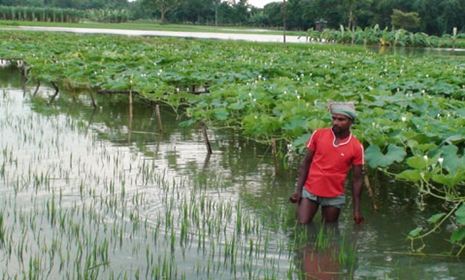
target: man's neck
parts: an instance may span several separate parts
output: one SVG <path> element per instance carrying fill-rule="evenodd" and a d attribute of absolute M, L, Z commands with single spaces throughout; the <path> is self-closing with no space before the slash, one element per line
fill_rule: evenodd
<path fill-rule="evenodd" d="M 349 131 L 351 130 L 348 130 L 342 131 L 338 133 L 334 132 L 334 129 L 333 132 L 337 139 L 344 139 L 349 136 L 351 132 Z"/>
<path fill-rule="evenodd" d="M 343 139 L 347 138 L 350 134 L 350 131 L 345 132 L 337 134 L 333 134 L 335 135 L 334 144 L 335 145 L 339 145 Z"/>

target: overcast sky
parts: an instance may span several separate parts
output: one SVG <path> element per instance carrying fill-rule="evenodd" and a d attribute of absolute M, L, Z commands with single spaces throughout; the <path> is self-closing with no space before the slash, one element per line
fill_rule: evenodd
<path fill-rule="evenodd" d="M 258 8 L 262 8 L 267 4 L 273 2 L 281 2 L 284 0 L 248 0 L 248 2 L 249 4 L 254 6 Z M 130 2 L 137 1 L 135 0 L 127 0 Z"/>
<path fill-rule="evenodd" d="M 248 2 L 249 4 L 254 6 L 258 8 L 263 8 L 264 6 L 265 5 L 272 2 L 282 2 L 282 0 L 248 0 Z"/>
<path fill-rule="evenodd" d="M 248 0 L 248 2 L 249 4 L 254 6 L 258 8 L 262 8 L 267 4 L 273 2 L 281 2 L 284 0 Z M 130 2 L 136 1 L 134 0 L 127 0 Z"/>

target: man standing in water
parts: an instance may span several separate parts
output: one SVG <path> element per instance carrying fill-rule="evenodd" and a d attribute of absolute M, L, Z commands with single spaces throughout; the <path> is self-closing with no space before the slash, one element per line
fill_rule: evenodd
<path fill-rule="evenodd" d="M 300 224 L 307 224 L 312 221 L 321 204 L 323 222 L 334 222 L 338 220 L 341 207 L 345 204 L 344 185 L 348 171 L 352 166 L 353 172 L 352 182 L 353 210 L 354 221 L 358 224 L 363 223 L 364 219 L 360 211 L 360 202 L 363 182 L 362 177 L 362 172 L 364 161 L 364 149 L 360 142 L 352 135 L 350 128 L 357 116 L 353 102 L 344 102 L 338 103 L 334 102 L 329 104 L 329 110 L 332 116 L 332 128 L 314 130 L 306 145 L 308 149 L 300 167 L 296 191 L 290 198 L 291 202 L 297 202 L 297 219 Z"/>

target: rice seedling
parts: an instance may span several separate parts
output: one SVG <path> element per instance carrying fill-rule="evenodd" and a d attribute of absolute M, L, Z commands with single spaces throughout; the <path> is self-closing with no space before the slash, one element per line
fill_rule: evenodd
<path fill-rule="evenodd" d="M 37 104 L 22 105 L 23 95 L 9 94 L 9 100 L 0 100 L 0 113 L 9 112 L 0 122 L 4 140 L 0 145 L 1 153 L 0 163 L 3 167 L 0 183 L 1 198 L 0 249 L 5 257 L 0 262 L 2 275 L 17 277 L 21 274 L 39 278 L 49 277 L 79 279 L 86 277 L 110 278 L 159 278 L 163 279 L 220 278 L 282 279 L 299 277 L 300 268 L 296 266 L 299 249 L 311 241 L 307 228 L 293 224 L 286 205 L 275 199 L 260 202 L 247 195 L 247 189 L 234 187 L 236 183 L 213 157 L 211 163 L 213 172 L 201 171 L 190 158 L 181 158 L 187 154 L 205 155 L 204 149 L 198 147 L 198 140 L 187 140 L 177 135 L 169 135 L 160 143 L 141 144 L 137 142 L 127 143 L 125 120 L 120 126 L 111 124 L 126 117 L 115 112 L 95 114 L 91 124 L 77 125 L 85 119 L 88 107 L 82 106 L 78 118 L 65 117 L 69 111 L 50 112 L 47 108 L 37 111 L 30 109 Z M 332 254 L 342 264 L 350 268 L 356 251 L 346 239 Z M 321 232 L 312 244 L 321 251 L 332 244 L 334 236 Z M 50 107 L 70 108 L 65 98 L 55 100 Z M 183 160 L 189 163 L 177 169 L 172 166 L 174 157 L 179 165 Z M 189 151 L 183 154 L 173 150 L 172 142 L 177 143 L 176 150 Z M 188 130 L 184 135 L 195 135 L 195 131 Z M 190 145 L 183 146 L 183 141 L 193 141 Z M 21 107 L 21 114 L 11 115 Z"/>

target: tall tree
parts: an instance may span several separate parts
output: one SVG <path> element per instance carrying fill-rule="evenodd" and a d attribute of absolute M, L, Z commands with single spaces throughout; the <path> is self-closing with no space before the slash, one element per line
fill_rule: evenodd
<path fill-rule="evenodd" d="M 420 19 L 417 12 L 408 12 L 406 13 L 396 9 L 394 9 L 391 17 L 392 19 L 392 24 L 393 28 L 398 28 L 407 30 L 412 31 L 412 29 L 419 27 Z"/>
<path fill-rule="evenodd" d="M 416 0 L 414 3 L 415 10 L 419 13 L 420 18 L 422 19 L 421 24 L 421 29 L 428 34 L 442 35 L 441 24 L 438 19 L 440 19 L 442 12 L 441 5 L 435 0 Z"/>
<path fill-rule="evenodd" d="M 250 16 L 248 11 L 249 7 L 248 0 L 240 0 L 236 1 L 233 1 L 236 3 L 232 5 L 233 9 L 233 13 L 234 21 L 239 24 L 242 25 L 247 24 Z"/>
<path fill-rule="evenodd" d="M 354 30 L 357 25 L 358 16 L 365 13 L 368 8 L 373 0 L 340 0 L 334 2 L 334 6 L 327 5 L 327 7 L 331 7 L 331 9 L 337 10 L 340 17 L 338 25 L 342 25 L 346 27 L 351 30 Z"/>
<path fill-rule="evenodd" d="M 160 21 L 163 22 L 165 21 L 165 16 L 167 12 L 177 7 L 185 1 L 186 0 L 142 0 L 144 6 L 145 6 L 149 8 L 154 9 L 160 12 Z"/>
<path fill-rule="evenodd" d="M 349 14 L 348 25 L 347 27 L 352 30 L 354 30 L 356 25 L 356 18 L 354 12 L 355 7 L 356 3 L 356 0 L 348 0 L 347 2 L 349 9 Z"/>
<path fill-rule="evenodd" d="M 201 24 L 205 23 L 207 21 L 213 21 L 214 5 L 213 0 L 190 0 L 184 2 L 176 8 L 173 12 L 176 15 L 177 21 L 182 20 L 180 21 L 187 22 L 185 21 Z"/>
<path fill-rule="evenodd" d="M 218 8 L 221 1 L 222 0 L 214 0 L 215 10 L 215 26 L 218 26 Z"/>
<path fill-rule="evenodd" d="M 226 1 L 221 1 L 219 5 L 218 6 L 218 21 L 222 23 L 223 24 L 230 24 L 234 23 L 233 17 L 231 16 L 234 12 L 233 7 Z"/>
<path fill-rule="evenodd" d="M 442 13 L 439 19 L 439 22 L 442 23 L 442 32 L 445 33 L 452 34 L 453 27 L 456 27 L 463 32 L 465 31 L 465 0 L 446 0 L 439 3 L 442 9 Z"/>
<path fill-rule="evenodd" d="M 412 1 L 398 0 L 374 0 L 371 8 L 371 12 L 373 16 L 371 24 L 373 26 L 378 23 L 382 30 L 386 27 L 391 28 L 391 16 L 394 9 L 400 10 L 406 12 L 414 12 Z"/>
<path fill-rule="evenodd" d="M 310 22 L 306 21 L 305 12 L 308 8 L 309 0 L 286 0 L 286 11 L 287 9 L 286 25 L 288 30 L 306 30 L 310 27 Z M 310 21 L 314 21 L 313 19 Z"/>

